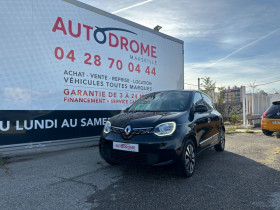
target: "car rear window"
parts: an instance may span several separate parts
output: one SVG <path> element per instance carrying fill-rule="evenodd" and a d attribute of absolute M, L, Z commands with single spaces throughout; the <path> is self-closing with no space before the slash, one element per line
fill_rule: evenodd
<path fill-rule="evenodd" d="M 280 112 L 280 102 L 279 104 L 275 104 L 271 105 L 272 106 L 268 109 L 267 114 L 267 115 L 272 114 L 277 114 L 275 113 Z"/>

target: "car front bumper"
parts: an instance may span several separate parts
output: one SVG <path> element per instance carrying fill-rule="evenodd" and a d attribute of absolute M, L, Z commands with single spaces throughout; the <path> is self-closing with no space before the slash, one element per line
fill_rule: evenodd
<path fill-rule="evenodd" d="M 153 134 L 136 135 L 132 138 L 128 140 L 123 139 L 121 135 L 116 133 L 110 133 L 107 135 L 102 135 L 100 139 L 99 144 L 100 154 L 102 158 L 110 162 L 118 163 L 122 164 L 145 165 L 149 165 L 153 166 L 156 165 L 160 165 L 171 164 L 177 160 L 181 153 L 182 142 L 184 138 L 183 131 L 181 129 L 177 129 L 173 135 L 164 137 L 159 137 Z M 126 151 L 115 149 L 113 147 L 113 142 L 129 144 L 134 144 L 138 145 L 138 152 Z"/>
<path fill-rule="evenodd" d="M 142 165 L 152 165 L 150 166 L 161 165 L 170 164 L 174 162 L 177 158 L 178 156 L 175 150 L 165 149 L 161 148 L 161 144 L 143 144 L 145 143 L 138 144 L 139 146 L 139 152 L 124 151 L 120 150 L 113 149 L 113 141 L 104 139 L 100 139 L 99 148 L 101 157 L 106 160 L 111 162 L 123 164 Z"/>

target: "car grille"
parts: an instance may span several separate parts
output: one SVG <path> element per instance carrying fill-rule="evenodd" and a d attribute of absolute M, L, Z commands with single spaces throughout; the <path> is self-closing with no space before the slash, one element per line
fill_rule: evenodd
<path fill-rule="evenodd" d="M 103 158 L 120 163 L 124 164 L 141 165 L 152 165 L 156 164 L 160 162 L 164 162 L 168 161 L 173 160 L 176 154 L 171 150 L 165 150 L 161 154 L 160 148 L 158 144 L 152 145 L 139 145 L 139 152 L 134 152 L 118 150 L 113 149 L 113 143 L 114 142 L 103 139 L 105 140 L 100 141 L 100 154 L 101 152 Z"/>
<path fill-rule="evenodd" d="M 113 133 L 114 132 L 120 134 L 121 134 L 124 139 L 130 139 L 134 136 L 137 135 L 141 135 L 153 133 L 153 127 L 145 128 L 133 128 L 131 132 L 127 135 L 124 130 L 124 128 L 114 127 L 112 125 L 111 129 Z"/>
<path fill-rule="evenodd" d="M 114 150 L 111 150 L 111 158 L 116 161 L 131 164 L 142 164 L 140 165 L 152 164 L 156 163 L 158 160 L 158 155 L 154 154 L 130 152 Z"/>

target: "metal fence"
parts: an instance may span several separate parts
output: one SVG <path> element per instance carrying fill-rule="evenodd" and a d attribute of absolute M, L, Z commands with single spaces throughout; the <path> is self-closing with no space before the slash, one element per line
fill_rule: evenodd
<path fill-rule="evenodd" d="M 246 127 L 248 124 L 251 125 L 260 124 L 262 114 L 269 108 L 273 101 L 280 100 L 280 94 L 276 94 L 270 95 L 267 94 L 262 91 L 261 91 L 257 93 L 253 93 L 247 94 L 245 96 L 245 113 L 246 121 L 244 124 Z"/>

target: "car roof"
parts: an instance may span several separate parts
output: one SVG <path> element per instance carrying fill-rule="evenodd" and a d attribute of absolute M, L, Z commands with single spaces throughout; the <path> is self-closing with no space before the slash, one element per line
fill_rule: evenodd
<path fill-rule="evenodd" d="M 198 90 L 183 89 L 179 89 L 181 90 L 169 90 L 157 91 L 153 93 L 162 92 L 197 92 L 204 93 Z"/>
<path fill-rule="evenodd" d="M 197 92 L 198 92 L 205 95 L 210 98 L 208 95 L 203 92 L 199 90 L 195 90 L 185 89 L 182 89 L 178 90 L 167 90 L 152 92 L 153 93 L 168 92 L 192 92 L 193 94 Z M 147 95 L 151 94 L 152 93 L 148 93 Z"/>

